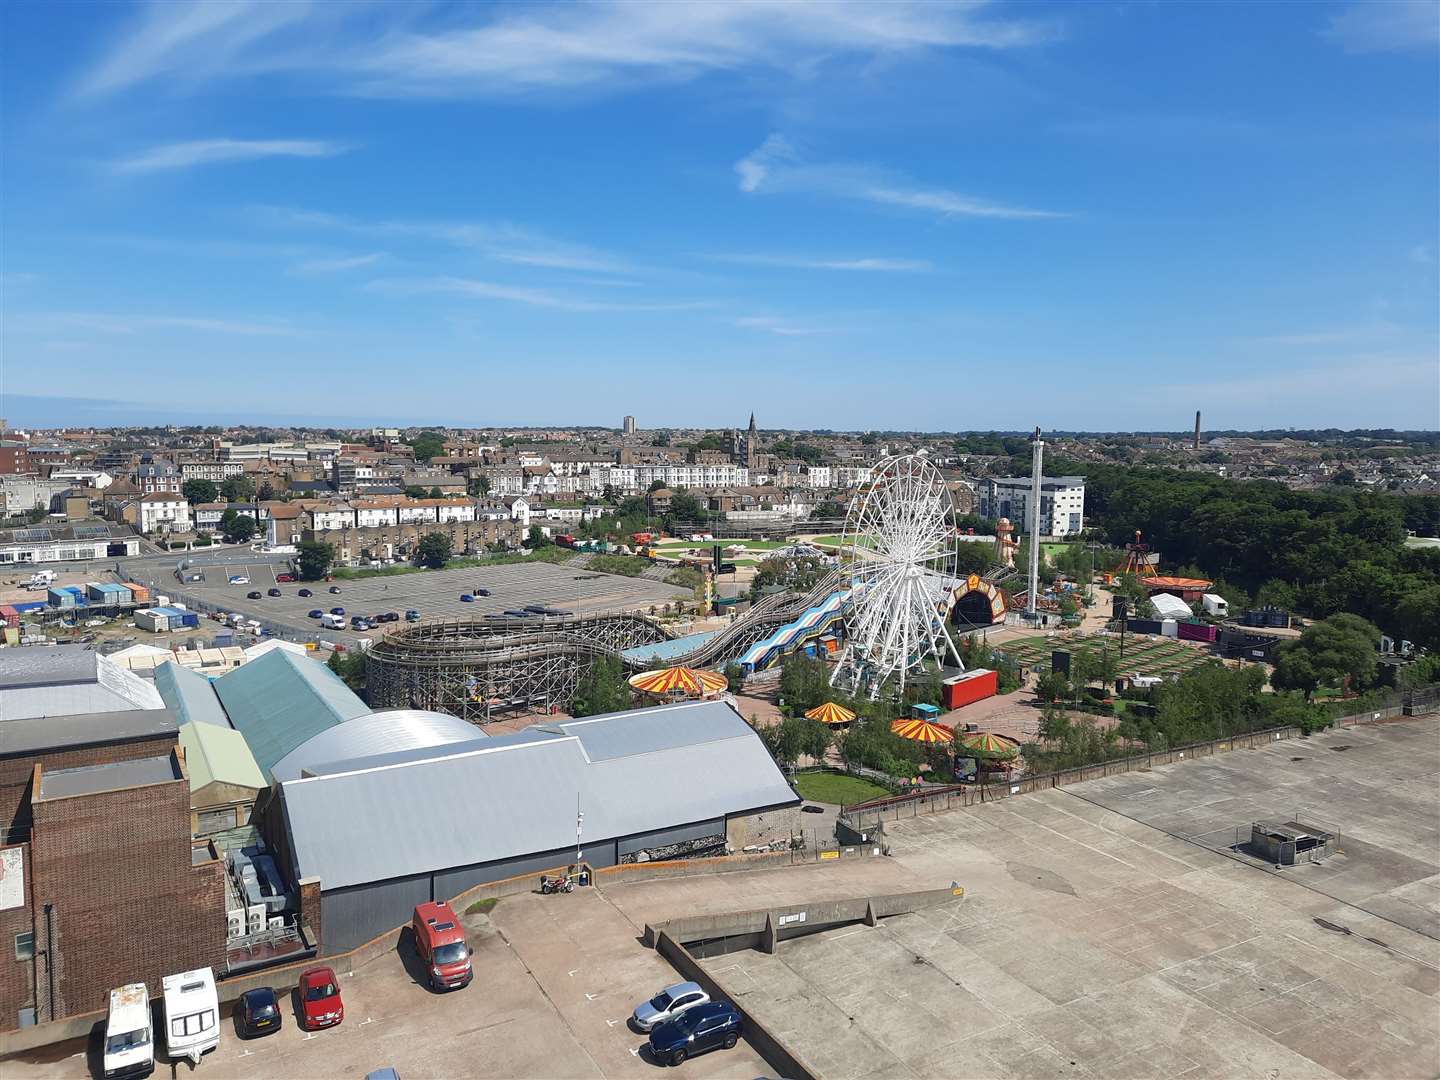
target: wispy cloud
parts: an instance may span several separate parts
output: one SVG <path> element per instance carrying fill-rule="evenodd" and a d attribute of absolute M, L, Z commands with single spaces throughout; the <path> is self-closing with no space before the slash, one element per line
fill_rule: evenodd
<path fill-rule="evenodd" d="M 1386 52 L 1417 50 L 1434 51 L 1440 44 L 1440 9 L 1433 0 L 1360 0 L 1331 17 L 1322 34 L 1352 52 Z"/>
<path fill-rule="evenodd" d="M 272 72 L 289 72 L 329 81 L 339 91 L 389 97 L 458 97 L 611 90 L 649 83 L 689 81 L 717 71 L 770 70 L 802 74 L 828 58 L 887 56 L 930 48 L 1010 49 L 1054 40 L 1055 22 L 1000 14 L 985 0 L 899 0 L 871 5 L 835 0 L 788 3 L 748 0 L 701 4 L 655 3 L 644 0 L 598 0 L 584 5 L 512 3 L 464 12 L 432 11 L 422 5 L 329 4 L 312 2 L 268 3 L 257 0 L 152 0 L 96 65 L 77 82 L 76 97 L 92 98 L 164 79 L 170 88 Z"/>
<path fill-rule="evenodd" d="M 800 324 L 781 317 L 765 315 L 740 317 L 734 320 L 735 325 L 742 328 L 756 330 L 787 337 L 810 336 L 830 332 L 820 327 Z"/>
<path fill-rule="evenodd" d="M 302 262 L 292 268 L 293 272 L 304 275 L 314 275 L 345 272 L 375 265 L 387 257 L 382 253 L 372 253 L 347 257 L 313 259 Z"/>
<path fill-rule="evenodd" d="M 620 255 L 588 246 L 561 241 L 511 223 L 439 222 L 396 220 L 367 221 L 326 212 L 290 207 L 263 206 L 253 208 L 261 220 L 272 225 L 346 232 L 369 237 L 397 237 L 427 240 L 478 252 L 489 258 L 508 264 L 589 273 L 611 274 L 632 272 L 637 268 L 630 260 Z"/>
<path fill-rule="evenodd" d="M 753 194 L 780 193 L 810 193 L 932 213 L 944 217 L 970 217 L 1012 219 L 1044 219 L 1064 217 L 1063 213 L 995 202 L 953 190 L 919 185 L 908 179 L 871 166 L 840 163 L 813 163 L 805 161 L 795 145 L 782 135 L 772 133 L 758 148 L 735 163 L 740 191 Z"/>
<path fill-rule="evenodd" d="M 119 173 L 131 174 L 190 168 L 206 165 L 247 161 L 273 157 L 320 158 L 336 156 L 351 148 L 347 145 L 330 141 L 301 139 L 249 140 L 218 138 L 163 144 L 112 162 L 112 169 Z"/>
<path fill-rule="evenodd" d="M 712 261 L 732 264 L 808 270 L 864 272 L 925 272 L 935 269 L 930 260 L 882 257 L 828 258 L 772 254 L 716 253 L 703 256 Z"/>
<path fill-rule="evenodd" d="M 270 320 L 243 320 L 177 315 L 139 315 L 87 312 L 61 311 L 57 312 L 39 312 L 15 317 L 23 325 L 53 329 L 58 327 L 76 330 L 87 330 L 105 334 L 128 335 L 154 330 L 177 330 L 240 336 L 283 336 L 298 333 L 293 326 Z"/>
<path fill-rule="evenodd" d="M 519 304 L 533 307 L 582 313 L 607 312 L 656 312 L 698 310 L 714 306 L 707 302 L 655 303 L 615 303 L 590 299 L 547 289 L 492 282 L 468 278 L 441 276 L 425 278 L 379 279 L 366 284 L 367 290 L 401 295 L 436 294 L 450 294 Z"/>

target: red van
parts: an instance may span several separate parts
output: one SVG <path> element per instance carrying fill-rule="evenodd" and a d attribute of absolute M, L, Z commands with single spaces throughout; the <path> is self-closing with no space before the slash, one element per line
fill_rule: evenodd
<path fill-rule="evenodd" d="M 418 905 L 414 910 L 412 929 L 417 953 L 427 968 L 430 985 L 436 990 L 447 990 L 467 986 L 473 978 L 472 951 L 467 944 L 459 920 L 450 905 L 445 902 L 431 902 Z"/>

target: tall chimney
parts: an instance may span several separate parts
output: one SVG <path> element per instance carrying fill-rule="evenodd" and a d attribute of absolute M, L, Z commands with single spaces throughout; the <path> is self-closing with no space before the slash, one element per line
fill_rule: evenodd
<path fill-rule="evenodd" d="M 1193 449 L 1198 451 L 1200 449 L 1201 429 L 1201 411 L 1197 410 L 1195 416 L 1195 422 L 1193 442 Z"/>
<path fill-rule="evenodd" d="M 1032 623 L 1038 621 L 1037 608 L 1041 523 L 1040 510 L 1042 483 L 1044 442 L 1041 438 L 1041 429 L 1037 426 L 1032 437 L 1032 480 L 1029 510 L 1030 557 L 1029 564 L 1029 590 L 1026 616 Z"/>

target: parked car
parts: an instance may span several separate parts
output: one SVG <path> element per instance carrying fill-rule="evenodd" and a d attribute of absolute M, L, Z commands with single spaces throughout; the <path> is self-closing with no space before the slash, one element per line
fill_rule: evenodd
<path fill-rule="evenodd" d="M 333 1026 L 343 1022 L 344 1010 L 339 984 L 332 969 L 327 967 L 309 969 L 299 977 L 298 992 L 300 1001 L 302 1026 L 309 1030 Z"/>
<path fill-rule="evenodd" d="M 410 609 L 405 612 L 405 619 L 408 621 L 418 621 L 420 618 L 420 613 L 416 610 Z"/>
<path fill-rule="evenodd" d="M 695 1007 L 709 1002 L 709 996 L 696 982 L 686 982 L 673 985 L 661 991 L 651 999 L 637 1006 L 632 1015 L 635 1025 L 642 1031 L 647 1032 L 657 1025 L 677 1017 Z"/>
<path fill-rule="evenodd" d="M 474 595 L 480 597 L 487 597 L 491 596 L 491 592 L 487 589 L 483 588 L 475 588 L 473 591 Z"/>
<path fill-rule="evenodd" d="M 282 1023 L 281 1009 L 274 990 L 269 987 L 260 987 L 241 993 L 237 1008 L 237 1021 L 241 1034 L 246 1037 L 268 1035 L 280 1030 Z"/>
<path fill-rule="evenodd" d="M 334 594 L 340 594 L 341 590 L 339 586 L 335 586 L 331 585 L 329 589 L 329 593 Z"/>
<path fill-rule="evenodd" d="M 262 599 L 262 594 L 258 591 L 251 591 L 247 595 L 247 599 L 256 600 Z"/>
<path fill-rule="evenodd" d="M 548 610 L 546 606 L 537 604 L 525 606 L 523 610 L 531 614 L 542 615 L 546 614 Z"/>
<path fill-rule="evenodd" d="M 248 576 L 242 575 L 235 575 L 228 578 L 231 585 L 246 585 L 250 584 L 250 580 Z"/>
<path fill-rule="evenodd" d="M 388 612 L 378 617 L 380 620 L 387 623 L 399 621 L 400 615 L 395 612 Z"/>
<path fill-rule="evenodd" d="M 330 614 L 338 616 L 345 616 L 345 608 L 336 606 L 330 609 Z"/>
<path fill-rule="evenodd" d="M 296 580 L 294 574 L 284 573 L 276 575 L 275 580 L 279 583 L 291 583 Z"/>
<path fill-rule="evenodd" d="M 277 588 L 271 588 L 267 591 L 267 595 L 274 597 L 280 597 L 282 594 L 281 590 Z"/>
<path fill-rule="evenodd" d="M 460 921 L 449 904 L 443 901 L 417 904 L 412 917 L 412 933 L 417 955 L 426 967 L 431 988 L 437 990 L 461 988 L 469 984 L 473 977 L 471 958 L 473 951 L 468 947 Z"/>
<path fill-rule="evenodd" d="M 506 616 L 514 618 L 525 618 L 532 617 L 532 613 L 526 610 L 512 609 L 507 609 L 502 613 Z"/>
<path fill-rule="evenodd" d="M 103 1076 L 108 1077 L 143 1077 L 151 1075 L 154 1069 L 154 1052 L 151 1004 L 145 983 L 134 983 L 110 990 L 102 1060 Z"/>
<path fill-rule="evenodd" d="M 308 612 L 308 617 L 314 619 L 320 618 L 326 613 L 321 609 L 313 609 Z"/>
<path fill-rule="evenodd" d="M 305 588 L 298 589 L 297 595 L 301 597 L 309 597 L 313 596 L 312 590 Z"/>
<path fill-rule="evenodd" d="M 693 1007 L 677 1018 L 659 1024 L 650 1032 L 649 1049 L 656 1060 L 678 1066 L 689 1057 L 717 1048 L 733 1049 L 739 1039 L 742 1028 L 741 1014 L 729 1002 L 708 1002 L 702 1005 Z"/>
<path fill-rule="evenodd" d="M 473 595 L 467 593 L 461 594 L 459 598 L 461 602 L 468 603 L 474 602 L 475 598 Z"/>

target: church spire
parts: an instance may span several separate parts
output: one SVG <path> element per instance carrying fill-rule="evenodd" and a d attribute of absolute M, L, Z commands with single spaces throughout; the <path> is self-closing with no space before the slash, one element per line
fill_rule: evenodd
<path fill-rule="evenodd" d="M 751 435 L 755 434 L 757 430 L 755 416 L 753 412 L 750 415 L 748 430 Z"/>

